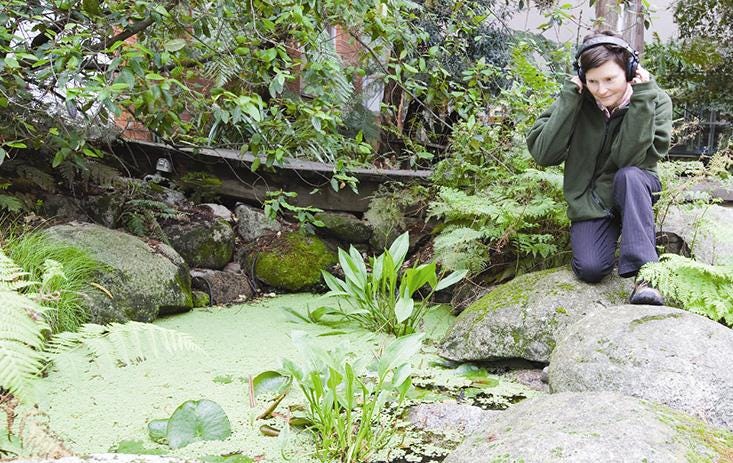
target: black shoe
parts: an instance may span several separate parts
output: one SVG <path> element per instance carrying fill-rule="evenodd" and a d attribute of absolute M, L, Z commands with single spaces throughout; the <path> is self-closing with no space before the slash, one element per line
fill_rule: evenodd
<path fill-rule="evenodd" d="M 664 305 L 664 299 L 660 292 L 655 288 L 651 287 L 646 281 L 640 281 L 635 284 L 629 299 L 629 304 L 656 305 Z"/>

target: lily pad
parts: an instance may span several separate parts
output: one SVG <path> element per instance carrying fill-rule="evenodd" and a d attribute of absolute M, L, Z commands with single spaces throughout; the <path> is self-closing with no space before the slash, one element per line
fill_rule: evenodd
<path fill-rule="evenodd" d="M 167 435 L 169 446 L 174 449 L 180 448 L 194 442 L 205 440 L 223 440 L 231 435 L 231 428 L 229 420 L 222 408 L 216 403 L 209 400 L 203 399 L 195 401 L 186 401 L 177 408 L 168 420 Z"/>
<path fill-rule="evenodd" d="M 291 384 L 291 378 L 276 371 L 264 371 L 256 376 L 253 380 L 254 396 L 258 396 L 265 393 L 279 394 L 285 391 Z"/>
<path fill-rule="evenodd" d="M 167 439 L 167 433 L 168 419 L 157 419 L 149 422 L 147 426 L 149 435 L 151 439 L 155 442 L 160 443 L 166 443 Z"/>

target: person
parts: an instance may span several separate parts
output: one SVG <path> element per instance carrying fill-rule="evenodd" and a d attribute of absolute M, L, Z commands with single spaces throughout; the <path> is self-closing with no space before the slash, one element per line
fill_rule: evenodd
<path fill-rule="evenodd" d="M 653 205 L 661 186 L 656 169 L 657 162 L 666 156 L 669 148 L 672 126 L 672 104 L 670 98 L 639 63 L 638 53 L 626 42 L 613 32 L 605 31 L 586 36 L 575 57 L 576 75 L 565 82 L 556 101 L 536 120 L 527 137 L 529 151 L 538 164 L 547 166 L 565 163 L 563 189 L 571 225 L 572 269 L 581 280 L 591 283 L 598 282 L 613 270 L 617 244 L 621 236 L 618 271 L 621 277 L 636 277 L 640 266 L 657 260 Z M 661 305 L 665 302 L 659 291 L 643 281 L 636 280 L 632 289 L 629 303 Z"/>

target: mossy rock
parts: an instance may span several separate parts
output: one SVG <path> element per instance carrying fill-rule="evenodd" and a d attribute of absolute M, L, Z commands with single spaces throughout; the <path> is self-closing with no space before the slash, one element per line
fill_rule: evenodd
<path fill-rule="evenodd" d="M 186 311 L 192 309 L 191 281 L 188 266 L 176 251 L 163 243 L 147 242 L 129 234 L 88 223 L 73 223 L 49 228 L 43 232 L 50 240 L 78 247 L 104 267 L 94 282 L 98 286 L 90 286 L 85 294 L 93 323 L 101 323 L 134 321 L 151 322 L 159 315 Z"/>
<path fill-rule="evenodd" d="M 676 463 L 699 462 L 729 462 L 733 451 L 733 434 L 727 430 L 716 428 L 699 420 L 664 406 L 611 392 L 558 393 L 527 400 L 504 411 L 491 422 L 470 436 L 443 461 L 447 463 L 525 462 L 530 463 L 591 462 L 655 462 Z"/>
<path fill-rule="evenodd" d="M 320 212 L 314 217 L 324 223 L 324 228 L 328 234 L 339 240 L 349 244 L 364 243 L 368 243 L 373 233 L 372 229 L 368 224 L 351 214 L 346 213 L 328 212 Z"/>
<path fill-rule="evenodd" d="M 207 220 L 176 224 L 166 226 L 164 230 L 169 239 L 172 246 L 184 259 L 190 267 L 197 268 L 222 269 L 232 259 L 234 247 L 234 231 L 232 227 L 226 220 L 220 219 Z"/>
<path fill-rule="evenodd" d="M 532 361 L 548 362 L 550 355 L 563 331 L 572 323 L 588 313 L 623 303 L 628 296 L 632 281 L 622 279 L 614 274 L 607 277 L 600 283 L 592 285 L 578 280 L 568 266 L 523 275 L 496 287 L 487 294 L 471 304 L 463 311 L 441 342 L 439 354 L 454 361 L 487 361 L 511 358 L 520 358 Z"/>
<path fill-rule="evenodd" d="M 298 291 L 311 288 L 322 281 L 321 272 L 337 262 L 336 253 L 330 250 L 323 241 L 314 236 L 308 236 L 299 232 L 288 232 L 277 237 L 268 245 L 268 249 L 256 252 L 250 257 L 255 259 L 254 269 L 256 278 L 273 287 L 290 291 Z"/>

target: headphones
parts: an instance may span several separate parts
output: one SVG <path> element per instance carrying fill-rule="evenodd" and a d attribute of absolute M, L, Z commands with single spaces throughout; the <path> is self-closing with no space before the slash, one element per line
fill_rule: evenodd
<path fill-rule="evenodd" d="M 580 62 L 580 58 L 582 54 L 592 48 L 604 45 L 613 45 L 624 49 L 629 55 L 626 64 L 625 72 L 626 74 L 626 81 L 629 82 L 635 77 L 636 71 L 639 64 L 639 53 L 631 47 L 626 41 L 617 37 L 602 35 L 604 36 L 595 37 L 587 41 L 580 46 L 575 56 L 575 60 L 573 63 L 573 67 L 582 83 L 586 84 L 586 79 L 585 72 L 582 67 Z"/>

